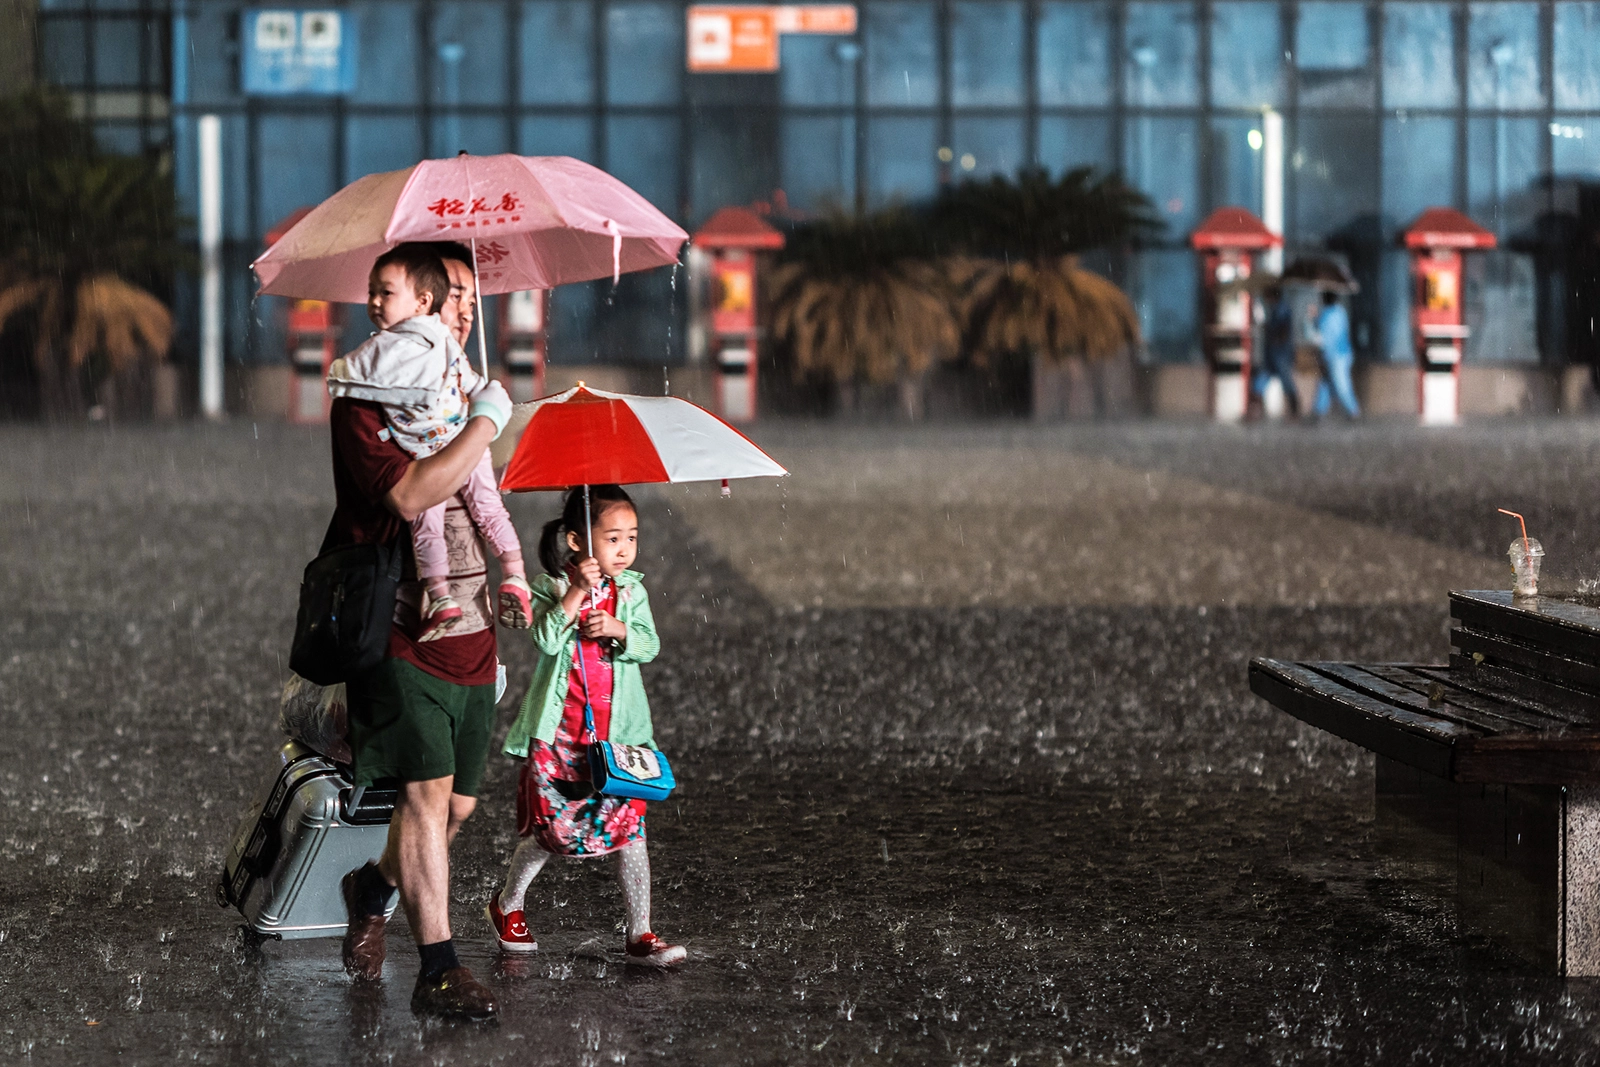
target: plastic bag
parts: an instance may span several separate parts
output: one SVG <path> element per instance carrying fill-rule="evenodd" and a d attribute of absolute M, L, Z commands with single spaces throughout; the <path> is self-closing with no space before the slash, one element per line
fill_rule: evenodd
<path fill-rule="evenodd" d="M 346 687 L 343 682 L 327 687 L 319 686 L 296 674 L 291 674 L 283 689 L 280 700 L 279 727 L 286 735 L 326 757 L 340 763 L 351 763 L 352 755 L 347 739 L 348 719 Z"/>

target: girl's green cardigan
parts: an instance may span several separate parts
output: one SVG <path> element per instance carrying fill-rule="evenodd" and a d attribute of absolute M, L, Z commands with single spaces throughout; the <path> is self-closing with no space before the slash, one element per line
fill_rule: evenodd
<path fill-rule="evenodd" d="M 568 691 L 577 638 L 577 618 L 567 619 L 560 603 L 570 585 L 566 579 L 540 574 L 531 581 L 533 613 L 530 634 L 540 653 L 529 689 L 504 747 L 505 754 L 524 758 L 533 739 L 553 744 Z M 613 654 L 613 687 L 609 742 L 654 747 L 652 719 L 639 667 L 658 656 L 660 644 L 641 574 L 627 569 L 615 578 L 617 589 L 617 617 L 627 628 L 627 637 Z"/>

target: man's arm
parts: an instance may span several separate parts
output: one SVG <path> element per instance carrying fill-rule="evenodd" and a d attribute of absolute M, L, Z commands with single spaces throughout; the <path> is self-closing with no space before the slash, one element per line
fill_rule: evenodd
<path fill-rule="evenodd" d="M 483 455 L 486 448 L 497 432 L 495 422 L 489 417 L 479 416 L 471 419 L 457 437 L 437 453 L 412 462 L 400 479 L 384 497 L 385 506 L 409 523 L 427 509 L 445 501 L 460 489 Z"/>

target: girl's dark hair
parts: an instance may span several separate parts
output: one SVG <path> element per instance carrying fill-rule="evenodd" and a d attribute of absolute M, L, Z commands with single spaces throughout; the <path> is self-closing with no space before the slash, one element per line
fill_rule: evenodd
<path fill-rule="evenodd" d="M 538 552 L 540 564 L 548 574 L 559 578 L 563 573 L 563 568 L 570 555 L 564 536 L 568 532 L 576 533 L 581 541 L 586 541 L 583 486 L 569 489 L 561 516 L 545 524 L 541 533 Z M 590 520 L 597 524 L 605 511 L 614 506 L 623 505 L 637 510 L 630 496 L 618 485 L 605 484 L 589 486 Z"/>

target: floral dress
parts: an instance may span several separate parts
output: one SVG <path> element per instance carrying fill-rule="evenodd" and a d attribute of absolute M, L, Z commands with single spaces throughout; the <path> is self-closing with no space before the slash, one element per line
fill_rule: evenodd
<path fill-rule="evenodd" d="M 580 638 L 574 650 L 568 690 L 554 745 L 534 739 L 521 769 L 518 793 L 518 827 L 520 836 L 533 836 L 547 852 L 570 856 L 600 856 L 645 839 L 646 804 L 642 800 L 600 796 L 592 792 L 584 724 L 585 684 L 586 680 L 598 738 L 608 738 L 613 683 L 612 640 Z M 596 608 L 616 615 L 616 586 L 606 579 L 591 609 L 588 599 L 578 613 L 580 621 Z"/>

